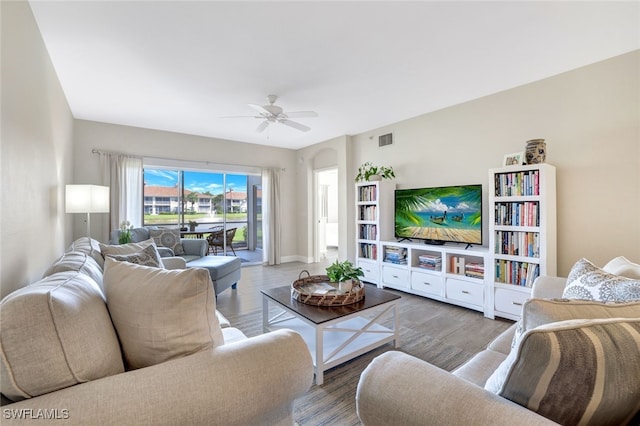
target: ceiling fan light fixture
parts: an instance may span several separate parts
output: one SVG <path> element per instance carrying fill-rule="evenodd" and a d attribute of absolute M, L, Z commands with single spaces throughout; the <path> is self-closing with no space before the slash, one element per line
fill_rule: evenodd
<path fill-rule="evenodd" d="M 274 104 L 279 97 L 276 95 L 268 95 L 267 98 L 269 105 L 248 104 L 248 106 L 254 109 L 259 115 L 252 117 L 265 120 L 256 128 L 257 133 L 265 130 L 270 123 L 279 123 L 303 132 L 307 132 L 311 130 L 311 128 L 300 123 L 290 120 L 290 118 L 309 118 L 318 117 L 318 114 L 314 111 L 297 111 L 285 113 L 281 107 Z M 233 118 L 231 117 L 223 117 L 226 118 Z"/>

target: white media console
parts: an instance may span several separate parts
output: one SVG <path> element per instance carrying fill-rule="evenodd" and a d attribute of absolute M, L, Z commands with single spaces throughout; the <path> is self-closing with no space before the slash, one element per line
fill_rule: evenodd
<path fill-rule="evenodd" d="M 395 185 L 382 181 L 356 183 L 356 265 L 364 270 L 363 280 L 375 284 L 380 288 L 387 287 L 480 311 L 488 318 L 502 317 L 518 321 L 523 303 L 530 296 L 532 283 L 538 275 L 556 275 L 556 219 L 555 168 L 547 163 L 494 169 L 489 171 L 489 184 L 484 195 L 489 202 L 489 214 L 486 218 L 489 232 L 488 247 L 449 243 L 442 245 L 425 244 L 416 240 L 412 242 L 393 240 L 393 201 Z"/>

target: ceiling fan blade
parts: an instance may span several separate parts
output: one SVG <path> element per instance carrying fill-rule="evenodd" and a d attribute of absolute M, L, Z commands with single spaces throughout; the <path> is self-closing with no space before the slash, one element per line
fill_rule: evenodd
<path fill-rule="evenodd" d="M 271 113 L 266 109 L 262 106 L 254 104 L 248 104 L 248 106 L 254 109 L 260 113 L 266 116 L 269 116 Z"/>
<path fill-rule="evenodd" d="M 269 123 L 270 122 L 266 120 L 262 122 L 261 122 L 257 128 L 256 127 L 256 132 L 260 133 L 261 132 L 262 132 L 268 127 Z"/>
<path fill-rule="evenodd" d="M 310 117 L 308 118 L 314 117 L 318 117 L 318 114 L 314 111 L 295 111 L 293 112 L 285 112 L 285 115 L 290 118 L 305 118 Z"/>
<path fill-rule="evenodd" d="M 299 123 L 289 120 L 286 119 L 278 121 L 281 123 L 288 126 L 304 132 L 308 132 L 310 129 L 310 127 L 308 127 Z"/>

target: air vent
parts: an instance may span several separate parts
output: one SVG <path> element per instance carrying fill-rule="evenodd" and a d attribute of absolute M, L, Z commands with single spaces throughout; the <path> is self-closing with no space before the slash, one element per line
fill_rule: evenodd
<path fill-rule="evenodd" d="M 380 135 L 378 139 L 379 139 L 379 147 L 387 146 L 393 144 L 393 134 L 391 133 L 387 133 L 389 134 Z"/>

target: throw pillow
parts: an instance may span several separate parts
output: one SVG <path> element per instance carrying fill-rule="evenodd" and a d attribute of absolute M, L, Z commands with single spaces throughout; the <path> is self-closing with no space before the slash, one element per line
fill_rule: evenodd
<path fill-rule="evenodd" d="M 156 245 L 169 248 L 173 251 L 175 255 L 184 255 L 185 253 L 184 249 L 181 242 L 180 233 L 179 229 L 168 229 L 165 228 L 161 229 L 153 229 L 149 231 L 151 238 L 155 241 Z"/>
<path fill-rule="evenodd" d="M 94 281 L 83 273 L 67 271 L 57 273 L 7 295 L 0 303 L 0 320 L 2 327 L 0 350 L 0 389 L 3 395 L 14 401 L 33 397 L 85 382 L 121 373 L 124 369 L 120 346 L 102 292 Z"/>
<path fill-rule="evenodd" d="M 524 333 L 541 325 L 578 318 L 583 319 L 614 318 L 640 318 L 640 302 L 618 303 L 607 303 L 579 300 L 557 299 L 540 299 L 534 298 L 524 302 L 522 309 L 522 316 L 516 327 L 512 347 L 513 349 Z"/>
<path fill-rule="evenodd" d="M 631 262 L 623 256 L 618 257 L 613 259 L 605 265 L 602 269 L 606 272 L 617 275 L 620 275 L 629 278 L 636 279 L 640 279 L 640 265 L 635 263 Z"/>
<path fill-rule="evenodd" d="M 108 257 L 119 261 L 123 261 L 137 264 L 145 266 L 160 268 L 165 268 L 162 262 L 158 252 L 154 246 L 150 245 L 141 251 L 141 252 L 123 255 L 117 255 L 111 254 L 107 255 Z"/>
<path fill-rule="evenodd" d="M 526 332 L 519 343 L 488 380 L 484 388 L 561 424 L 586 424 L 609 425 L 628 424 L 640 408 L 640 344 L 640 318 L 626 319 L 613 319 L 571 320 L 547 324 Z"/>
<path fill-rule="evenodd" d="M 567 284 L 563 293 L 563 298 L 572 299 L 590 300 L 604 302 L 625 302 L 629 301 L 640 300 L 640 280 L 636 280 L 608 273 L 599 268 L 586 259 L 580 259 L 573 267 L 567 279 Z"/>
<path fill-rule="evenodd" d="M 182 270 L 168 270 L 115 261 L 108 257 L 105 261 L 104 283 L 108 308 L 120 341 L 128 368 L 135 369 L 153 365 L 215 347 L 224 343 L 215 308 L 215 296 L 209 273 L 205 268 L 190 268 Z"/>
<path fill-rule="evenodd" d="M 151 246 L 154 249 L 156 262 L 160 265 L 162 264 L 161 257 L 158 252 L 155 243 L 153 239 L 149 239 L 138 243 L 132 243 L 111 245 L 107 245 L 100 243 L 99 246 L 102 254 L 105 258 L 111 255 L 128 255 L 143 252 L 146 248 Z"/>

